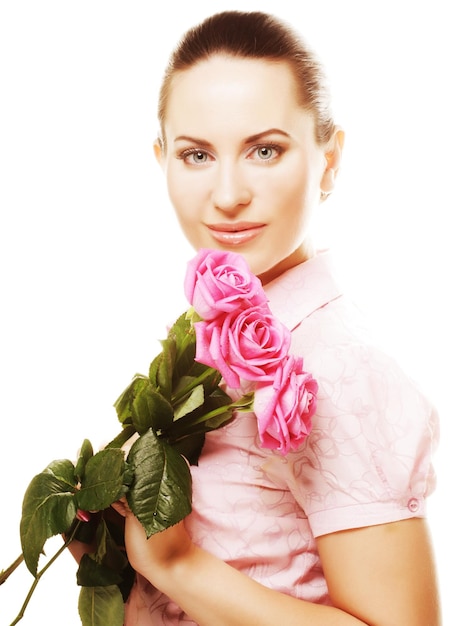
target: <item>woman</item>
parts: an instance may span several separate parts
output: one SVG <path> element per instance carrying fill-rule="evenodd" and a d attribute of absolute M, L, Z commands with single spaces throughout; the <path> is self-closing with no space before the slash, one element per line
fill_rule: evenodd
<path fill-rule="evenodd" d="M 425 519 L 425 499 L 434 487 L 430 458 L 436 431 L 435 412 L 393 361 L 373 347 L 333 277 L 329 255 L 315 251 L 309 226 L 314 210 L 333 190 L 343 148 L 343 132 L 334 124 L 320 64 L 288 27 L 270 16 L 259 13 L 226 12 L 213 16 L 188 32 L 173 55 L 162 86 L 159 109 L 161 136 L 155 147 L 181 227 L 193 247 L 240 251 L 263 284 L 273 311 L 292 332 L 292 351 L 303 356 L 306 367 L 320 383 L 313 430 L 304 445 L 284 458 L 260 448 L 253 416 L 241 416 L 229 425 L 208 435 L 198 466 L 193 468 L 193 512 L 184 522 L 146 540 L 142 526 L 122 504 L 115 505 L 126 517 L 126 543 L 129 560 L 139 575 L 126 606 L 126 626 L 157 624 L 242 625 L 383 625 L 436 626 L 440 623 L 432 550 Z"/>

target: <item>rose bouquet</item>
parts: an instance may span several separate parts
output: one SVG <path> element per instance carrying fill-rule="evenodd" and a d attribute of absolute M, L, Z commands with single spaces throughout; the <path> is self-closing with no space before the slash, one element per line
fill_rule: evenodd
<path fill-rule="evenodd" d="M 310 431 L 318 384 L 303 368 L 303 359 L 290 354 L 290 332 L 271 313 L 260 280 L 251 273 L 244 259 L 239 254 L 202 249 L 188 265 L 184 288 L 191 307 L 171 327 L 159 353 L 151 363 L 148 375 L 136 375 L 114 404 L 122 429 L 120 434 L 97 454 L 88 440 L 83 441 L 77 461 L 55 460 L 33 478 L 24 496 L 20 531 L 22 555 L 0 575 L 1 585 L 23 559 L 35 580 L 12 626 L 21 620 L 33 592 L 43 574 L 75 539 L 88 545 L 79 565 L 76 582 L 80 585 L 79 612 L 83 626 L 122 626 L 125 601 L 129 594 L 135 574 L 127 559 L 123 537 L 123 520 L 110 505 L 124 497 L 149 536 L 179 522 L 191 512 L 191 476 L 189 464 L 197 464 L 207 433 L 228 423 L 238 412 L 253 411 L 257 417 L 260 446 L 285 454 L 300 445 Z M 64 536 L 64 544 L 40 571 L 38 566 L 46 541 L 58 533 Z"/>

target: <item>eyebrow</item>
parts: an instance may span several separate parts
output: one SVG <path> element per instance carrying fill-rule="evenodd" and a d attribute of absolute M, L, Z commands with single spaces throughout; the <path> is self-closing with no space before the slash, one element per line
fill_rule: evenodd
<path fill-rule="evenodd" d="M 176 143 L 180 141 L 186 141 L 190 143 L 194 143 L 199 145 L 203 147 L 211 147 L 211 143 L 203 139 L 198 139 L 200 138 L 184 135 L 180 135 L 174 139 L 174 143 Z"/>
<path fill-rule="evenodd" d="M 286 138 L 290 139 L 290 134 L 280 129 L 276 128 L 272 128 L 267 130 L 251 136 L 246 139 L 244 143 L 254 143 L 262 139 L 271 135 L 281 135 Z"/>
<path fill-rule="evenodd" d="M 290 139 L 290 134 L 280 129 L 272 128 L 250 136 L 245 139 L 243 143 L 245 144 L 249 144 L 257 142 L 271 135 L 281 135 L 286 138 Z M 186 135 L 180 135 L 174 139 L 174 143 L 181 141 L 187 141 L 191 143 L 195 143 L 203 147 L 210 147 L 213 145 L 206 140 Z"/>

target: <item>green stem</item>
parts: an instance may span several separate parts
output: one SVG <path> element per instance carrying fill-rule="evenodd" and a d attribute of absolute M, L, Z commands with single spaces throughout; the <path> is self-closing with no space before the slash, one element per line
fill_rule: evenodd
<path fill-rule="evenodd" d="M 173 406 L 187 396 L 194 388 L 203 383 L 206 379 L 211 377 L 217 374 L 216 369 L 208 368 L 199 376 L 192 379 L 192 382 L 187 386 L 181 390 L 174 396 L 170 399 Z"/>
<path fill-rule="evenodd" d="M 192 435 L 195 434 L 193 427 L 205 422 L 212 418 L 225 413 L 231 413 L 231 409 L 230 405 L 224 405 L 205 414 L 197 418 L 193 418 L 190 424 L 187 422 L 185 416 L 176 422 L 174 422 L 172 427 L 167 434 L 171 441 L 176 441 L 188 435 L 190 430 Z M 208 429 L 205 429 L 201 432 L 204 432 Z M 227 418 L 227 420 L 231 418 Z"/>
<path fill-rule="evenodd" d="M 137 431 L 133 425 L 126 425 L 123 429 L 110 443 L 105 446 L 105 448 L 121 448 Z"/>
<path fill-rule="evenodd" d="M 65 550 L 68 546 L 73 540 L 75 536 L 77 531 L 82 523 L 81 521 L 78 521 L 69 537 L 57 552 L 53 556 L 43 568 L 36 574 L 35 579 L 16 618 L 14 620 L 9 626 L 14 626 L 23 618 L 25 611 L 38 584 L 40 580 L 45 573 L 49 568 L 55 561 Z"/>
<path fill-rule="evenodd" d="M 0 585 L 3 584 L 22 562 L 24 559 L 23 555 L 21 554 L 7 569 L 0 572 Z"/>
<path fill-rule="evenodd" d="M 195 425 L 206 421 L 221 414 L 229 412 L 231 409 L 231 405 L 225 405 L 221 407 L 220 407 L 209 412 L 192 421 L 192 425 Z"/>
<path fill-rule="evenodd" d="M 188 434 L 189 428 L 205 422 L 224 413 L 232 413 L 236 410 L 243 411 L 252 411 L 252 403 L 254 395 L 251 391 L 236 401 L 230 404 L 221 406 L 206 413 L 197 418 L 193 418 L 190 425 L 185 416 L 173 423 L 172 427 L 166 435 L 173 441 L 177 441 Z M 196 434 L 193 430 L 191 434 Z"/>

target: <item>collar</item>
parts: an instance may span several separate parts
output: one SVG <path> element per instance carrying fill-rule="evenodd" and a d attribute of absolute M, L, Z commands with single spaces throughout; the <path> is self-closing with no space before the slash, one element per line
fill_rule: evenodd
<path fill-rule="evenodd" d="M 305 318 L 309 316 L 315 311 L 341 296 L 342 291 L 337 282 L 330 251 L 321 251 L 310 259 L 290 269 L 266 285 L 264 289 L 268 299 L 270 308 L 274 315 L 278 317 L 285 326 L 292 330 Z"/>

